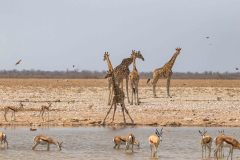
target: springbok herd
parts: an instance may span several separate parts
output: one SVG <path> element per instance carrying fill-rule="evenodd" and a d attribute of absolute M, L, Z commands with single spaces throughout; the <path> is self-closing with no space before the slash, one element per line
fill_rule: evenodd
<path fill-rule="evenodd" d="M 231 160 L 233 159 L 233 149 L 240 149 L 240 144 L 236 139 L 231 136 L 225 135 L 224 130 L 219 130 L 218 132 L 219 134 L 213 139 L 208 133 L 207 135 L 207 130 L 204 129 L 203 131 L 198 130 L 201 136 L 201 137 L 200 141 L 202 149 L 202 159 L 210 158 L 211 155 L 212 143 L 215 143 L 214 156 L 215 159 L 223 158 L 224 156 L 224 148 L 229 148 L 229 152 L 227 158 L 231 157 Z M 140 143 L 132 133 L 127 134 L 129 135 L 121 136 L 115 136 L 113 139 L 114 146 L 113 148 L 115 149 L 119 149 L 122 144 L 125 144 L 126 150 L 127 151 L 130 149 L 132 153 L 134 149 L 134 146 L 140 147 Z M 43 145 L 47 145 L 47 150 L 49 151 L 50 150 L 50 146 L 51 144 L 55 145 L 60 149 L 58 150 L 62 150 L 62 146 L 63 142 L 56 141 L 56 140 L 52 138 L 42 134 L 38 134 L 40 135 L 35 136 L 33 140 L 33 143 L 32 150 L 36 150 L 35 149 L 39 144 Z M 154 134 L 150 135 L 148 139 L 151 151 L 151 157 L 155 158 L 156 156 L 157 158 L 157 150 L 159 145 L 162 141 L 163 128 L 161 128 L 161 130 L 156 129 Z M 8 150 L 8 145 L 7 136 L 4 132 L 0 132 L 0 139 L 2 147 L 7 148 Z M 208 156 L 207 153 L 207 149 L 208 151 Z"/>

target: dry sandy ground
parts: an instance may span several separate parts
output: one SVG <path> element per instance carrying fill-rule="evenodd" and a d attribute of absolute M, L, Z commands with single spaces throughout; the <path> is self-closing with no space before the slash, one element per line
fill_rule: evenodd
<path fill-rule="evenodd" d="M 69 126 L 92 125 L 100 125 L 109 107 L 107 104 L 108 92 L 107 84 L 106 80 L 76 80 L 54 79 L 0 79 L 0 108 L 2 113 L 0 117 L 0 125 L 28 125 L 31 123 L 34 125 Z M 165 80 L 161 80 L 157 89 L 158 98 L 153 98 L 152 93 L 152 87 L 146 85 L 146 80 L 140 81 L 139 95 L 141 103 L 139 106 L 131 105 L 125 100 L 126 105 L 136 125 L 151 125 L 174 126 L 240 126 L 240 80 L 173 80 L 170 91 L 172 98 L 166 96 Z M 24 110 L 16 113 L 16 121 L 10 121 L 10 117 L 11 113 L 8 114 L 9 123 L 4 120 L 3 111 L 4 106 L 18 106 L 19 101 L 24 101 Z M 39 110 L 42 105 L 47 105 L 47 101 L 53 102 L 50 113 L 50 118 L 48 122 L 46 115 L 44 123 L 39 116 Z M 120 107 L 119 105 L 115 117 L 115 123 L 110 125 L 118 125 L 122 123 L 123 119 Z M 111 120 L 112 111 L 107 120 L 108 125 Z M 126 121 L 130 122 L 128 117 Z"/>

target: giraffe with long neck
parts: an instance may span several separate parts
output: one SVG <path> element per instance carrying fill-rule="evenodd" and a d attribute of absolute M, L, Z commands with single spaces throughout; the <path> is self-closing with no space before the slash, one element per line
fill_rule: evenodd
<path fill-rule="evenodd" d="M 169 90 L 170 86 L 170 82 L 173 72 L 172 73 L 172 68 L 175 62 L 175 61 L 181 50 L 181 48 L 176 48 L 176 50 L 173 56 L 172 57 L 163 67 L 155 69 L 153 72 L 153 77 L 151 83 L 153 87 L 153 93 L 154 97 L 158 97 L 156 95 L 156 85 L 159 79 L 160 78 L 162 77 L 167 79 L 167 94 L 170 98 L 171 97 L 170 94 Z M 151 80 L 149 79 L 148 78 L 147 83 Z"/>
<path fill-rule="evenodd" d="M 110 105 L 112 97 L 113 92 L 112 94 L 113 91 L 112 84 L 110 81 L 111 81 L 111 77 L 108 77 L 108 86 L 109 94 L 108 101 L 108 105 Z M 102 60 L 107 61 L 108 66 L 109 70 L 109 71 L 113 71 L 113 67 L 111 61 L 109 60 L 109 56 L 108 52 L 105 52 L 104 55 L 104 59 Z M 105 77 L 106 79 L 106 76 Z"/>
<path fill-rule="evenodd" d="M 132 124 L 135 123 L 129 114 L 129 113 L 126 107 L 125 106 L 124 100 L 125 96 L 124 93 L 119 87 L 116 83 L 115 76 L 111 62 L 109 58 L 109 56 L 108 52 L 105 52 L 104 56 L 104 60 L 106 60 L 108 64 L 109 70 L 107 77 L 111 77 L 113 89 L 113 94 L 114 94 L 112 99 L 111 106 L 106 115 L 103 121 L 103 124 L 105 124 L 105 121 L 111 110 L 114 105 L 114 111 L 113 115 L 112 122 L 114 121 L 115 114 L 117 106 L 117 104 L 120 104 L 122 109 L 124 124 L 126 124 L 125 114 L 124 111 L 128 115 L 131 120 Z"/>
<path fill-rule="evenodd" d="M 140 78 L 138 71 L 136 67 L 136 60 L 137 56 L 140 57 L 141 57 L 141 58 L 144 62 L 144 59 L 140 52 L 141 51 L 134 51 L 134 53 L 132 53 L 133 61 L 133 69 L 129 76 L 130 83 L 131 87 L 132 96 L 131 103 L 129 104 L 133 105 L 133 98 L 134 96 L 135 105 L 139 105 L 138 89 L 139 79 L 140 79 L 139 76 Z"/>
<path fill-rule="evenodd" d="M 123 80 L 126 79 L 126 90 L 128 102 L 129 104 L 130 102 L 128 88 L 129 75 L 130 73 L 129 67 L 133 62 L 133 58 L 131 53 L 131 56 L 128 58 L 123 59 L 121 63 L 122 64 L 120 64 L 114 68 L 114 73 L 117 85 L 119 85 L 123 92 Z M 108 78 L 108 83 L 109 93 L 108 104 L 109 106 L 111 101 L 112 95 L 112 81 L 110 76 L 109 78 L 106 74 L 105 78 Z M 136 58 L 138 58 L 142 59 L 142 58 L 137 56 Z M 134 51 L 135 50 L 132 50 L 132 54 Z"/>

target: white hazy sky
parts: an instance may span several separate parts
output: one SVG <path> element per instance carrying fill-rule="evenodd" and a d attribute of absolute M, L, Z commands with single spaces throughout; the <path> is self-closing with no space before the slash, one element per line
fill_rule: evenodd
<path fill-rule="evenodd" d="M 182 47 L 182 50 L 177 60 L 173 70 L 179 72 L 184 72 L 188 71 L 195 72 L 211 71 L 226 72 L 235 72 L 235 68 L 240 66 L 240 54 L 239 50 L 240 46 L 240 0 L 0 0 L 0 70 L 20 69 L 61 70 L 71 69 L 73 64 L 80 70 L 96 70 L 101 71 L 107 69 L 107 64 L 103 60 L 103 52 L 108 50 L 114 66 L 118 65 L 123 58 L 129 57 L 132 49 L 140 50 L 145 58 L 144 62 L 137 61 L 139 71 L 151 71 L 155 68 L 163 65 L 170 59 L 176 47 Z M 18 66 L 14 66 L 15 62 L 20 59 L 24 61 Z"/>

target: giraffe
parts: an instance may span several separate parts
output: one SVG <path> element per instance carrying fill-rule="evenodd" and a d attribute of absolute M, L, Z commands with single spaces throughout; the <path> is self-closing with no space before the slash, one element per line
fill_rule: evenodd
<path fill-rule="evenodd" d="M 130 72 L 129 67 L 132 64 L 133 60 L 132 54 L 136 51 L 132 50 L 132 53 L 130 57 L 128 58 L 123 59 L 121 63 L 119 65 L 115 67 L 113 71 L 115 76 L 116 82 L 117 85 L 121 86 L 122 92 L 123 90 L 123 80 L 126 79 L 126 90 L 128 102 L 129 104 L 130 102 L 128 90 L 128 80 Z M 106 74 L 105 78 L 108 78 L 108 85 L 109 93 L 108 104 L 109 106 L 111 101 L 112 95 L 112 83 L 111 76 L 109 75 L 107 76 Z M 140 54 L 139 54 L 135 57 L 142 59 L 142 55 Z"/>
<path fill-rule="evenodd" d="M 181 48 L 176 48 L 176 50 L 173 56 L 172 57 L 163 67 L 155 69 L 153 72 L 153 77 L 151 83 L 153 87 L 153 93 L 154 97 L 158 97 L 156 95 L 156 85 L 160 77 L 167 78 L 167 93 L 168 97 L 171 97 L 169 92 L 170 82 L 173 72 L 172 73 L 172 68 L 175 62 L 175 61 L 181 50 Z M 150 79 L 149 80 L 148 78 L 147 83 L 149 83 Z"/>
<path fill-rule="evenodd" d="M 132 53 L 133 61 L 133 69 L 131 73 L 129 74 L 129 78 L 131 87 L 132 95 L 131 103 L 129 104 L 133 105 L 133 97 L 134 95 L 135 105 L 139 105 L 138 89 L 139 79 L 139 75 L 138 71 L 136 67 L 136 56 L 140 54 L 141 56 L 141 58 L 144 62 L 144 59 L 141 54 L 140 51 L 134 51 L 134 53 Z"/>
<path fill-rule="evenodd" d="M 118 102 L 121 106 L 123 115 L 124 123 L 125 125 L 126 123 L 126 121 L 124 111 L 128 115 L 131 120 L 132 124 L 135 123 L 129 114 L 129 113 L 126 107 L 125 106 L 124 100 L 125 96 L 124 93 L 119 87 L 116 83 L 114 71 L 112 66 L 111 61 L 110 61 L 108 52 L 105 52 L 104 56 L 104 60 L 106 60 L 108 64 L 109 71 L 107 75 L 107 77 L 109 77 L 111 76 L 113 91 L 113 96 L 110 109 L 108 111 L 103 121 L 103 124 L 105 124 L 105 121 L 113 106 L 114 104 L 114 111 L 112 121 L 113 122 L 114 120 L 116 109 Z"/>

